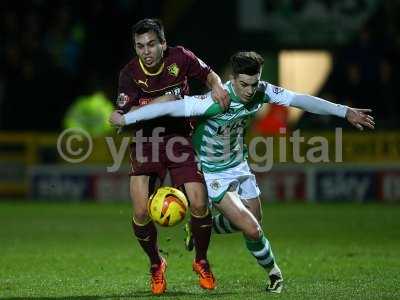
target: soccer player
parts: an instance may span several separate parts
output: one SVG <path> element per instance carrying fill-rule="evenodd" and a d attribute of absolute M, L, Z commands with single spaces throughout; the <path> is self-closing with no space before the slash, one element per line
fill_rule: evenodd
<path fill-rule="evenodd" d="M 171 161 L 166 153 L 166 147 L 168 140 L 174 137 L 178 137 L 188 140 L 192 129 L 187 119 L 178 122 L 174 119 L 162 117 L 155 120 L 141 123 L 135 126 L 137 141 L 131 148 L 131 154 L 130 193 L 133 206 L 133 214 L 132 225 L 134 234 L 150 261 L 151 285 L 151 291 L 155 294 L 161 294 L 165 292 L 167 285 L 165 274 L 167 265 L 165 260 L 160 254 L 157 243 L 157 230 L 154 224 L 148 216 L 147 203 L 155 178 L 163 179 L 168 169 L 174 186 L 184 189 L 190 202 L 191 216 L 191 227 L 195 241 L 196 258 L 193 262 L 193 270 L 198 273 L 200 287 L 207 289 L 213 289 L 216 283 L 207 259 L 207 252 L 210 240 L 212 219 L 208 207 L 206 191 L 202 174 L 198 171 L 193 149 L 190 143 L 186 145 L 175 145 L 173 152 L 187 155 L 188 159 L 183 162 Z M 183 96 L 189 93 L 188 78 L 196 78 L 211 88 L 215 99 L 223 106 L 227 106 L 229 100 L 219 77 L 211 68 L 198 58 L 190 51 L 182 47 L 168 47 L 166 41 L 163 27 L 160 21 L 153 19 L 143 19 L 133 26 L 133 36 L 134 46 L 137 56 L 130 61 L 120 72 L 117 105 L 119 110 L 127 112 L 152 102 L 156 98 L 168 94 Z"/>
<path fill-rule="evenodd" d="M 233 76 L 225 85 L 231 101 L 229 109 L 225 112 L 214 102 L 211 95 L 198 96 L 190 97 L 185 96 L 183 100 L 151 105 L 123 115 L 117 112 L 113 113 L 110 117 L 110 122 L 115 125 L 120 126 L 131 124 L 161 116 L 188 117 L 199 116 L 200 120 L 193 136 L 193 141 L 206 182 L 209 196 L 213 204 L 222 214 L 220 218 L 225 227 L 234 227 L 243 232 L 247 248 L 256 259 L 259 265 L 267 270 L 269 279 L 267 290 L 280 293 L 283 283 L 283 277 L 274 257 L 270 244 L 262 230 L 260 224 L 261 216 L 260 193 L 253 174 L 248 166 L 246 148 L 242 146 L 244 129 L 248 120 L 253 118 L 258 109 L 265 103 L 274 103 L 287 106 L 294 106 L 316 114 L 328 114 L 347 119 L 350 123 L 360 129 L 364 126 L 374 129 L 374 120 L 368 113 L 369 109 L 356 109 L 337 104 L 312 96 L 295 93 L 260 80 L 263 62 L 263 58 L 255 52 L 240 52 L 231 57 Z"/>

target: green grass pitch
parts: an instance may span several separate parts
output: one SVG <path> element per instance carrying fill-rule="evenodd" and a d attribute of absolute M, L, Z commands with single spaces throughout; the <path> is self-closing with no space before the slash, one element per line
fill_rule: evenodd
<path fill-rule="evenodd" d="M 211 292 L 201 290 L 198 286 L 197 277 L 191 270 L 192 254 L 183 249 L 183 226 L 159 230 L 160 246 L 168 262 L 168 286 L 167 293 L 158 298 L 178 299 L 400 299 L 400 207 L 396 205 L 358 204 L 266 204 L 264 208 L 264 229 L 273 246 L 274 251 L 285 277 L 285 287 L 281 295 L 269 294 L 264 291 L 266 275 L 246 250 L 240 234 L 224 235 L 213 235 L 209 255 L 218 283 L 218 288 Z M 148 288 L 148 263 L 132 236 L 130 225 L 130 204 L 86 204 L 4 203 L 0 204 L 0 299 L 154 299 Z"/>

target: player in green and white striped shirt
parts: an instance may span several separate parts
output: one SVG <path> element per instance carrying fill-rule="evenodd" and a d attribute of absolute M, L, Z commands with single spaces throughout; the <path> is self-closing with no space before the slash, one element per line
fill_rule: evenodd
<path fill-rule="evenodd" d="M 267 270 L 270 282 L 266 289 L 273 292 L 281 292 L 283 277 L 274 257 L 271 247 L 260 226 L 262 216 L 259 190 L 254 176 L 250 170 L 247 161 L 247 152 L 243 139 L 247 125 L 264 103 L 274 103 L 286 106 L 294 106 L 316 114 L 329 114 L 344 118 L 361 130 L 363 126 L 374 128 L 373 118 L 367 114 L 371 110 L 365 109 L 356 109 L 332 103 L 316 97 L 295 93 L 260 80 L 263 62 L 262 56 L 254 52 L 240 52 L 231 57 L 231 62 L 233 73 L 232 79 L 225 84 L 225 88 L 228 92 L 231 102 L 229 109 L 224 112 L 218 104 L 213 101 L 210 93 L 202 96 L 186 97 L 182 100 L 173 101 L 159 104 L 151 104 L 123 115 L 115 111 L 110 118 L 110 122 L 119 126 L 128 125 L 166 115 L 178 117 L 200 117 L 194 133 L 193 141 L 204 176 L 206 183 L 209 197 L 216 208 L 222 213 L 214 217 L 214 230 L 218 233 L 224 233 L 233 232 L 238 230 L 243 232 L 247 248 L 256 259 L 259 265 Z"/>

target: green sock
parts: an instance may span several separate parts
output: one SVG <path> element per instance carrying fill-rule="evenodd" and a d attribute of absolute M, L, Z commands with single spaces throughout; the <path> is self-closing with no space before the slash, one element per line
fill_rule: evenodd
<path fill-rule="evenodd" d="M 225 234 L 237 232 L 238 230 L 230 221 L 221 214 L 218 214 L 213 216 L 213 229 L 215 233 L 220 234 Z"/>
<path fill-rule="evenodd" d="M 274 266 L 275 262 L 274 256 L 269 242 L 266 237 L 263 235 L 257 240 L 250 240 L 246 238 L 245 237 L 246 246 L 251 253 L 256 259 L 259 265 L 265 269 L 269 271 Z"/>

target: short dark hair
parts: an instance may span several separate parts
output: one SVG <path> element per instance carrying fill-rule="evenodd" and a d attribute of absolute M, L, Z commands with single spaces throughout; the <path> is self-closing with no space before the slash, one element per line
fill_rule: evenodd
<path fill-rule="evenodd" d="M 133 24 L 132 30 L 133 40 L 135 43 L 135 34 L 143 34 L 151 31 L 155 32 L 160 42 L 165 42 L 165 35 L 163 26 L 162 22 L 158 19 L 151 19 L 147 18 L 139 21 L 134 25 Z"/>
<path fill-rule="evenodd" d="M 234 78 L 239 74 L 244 74 L 252 76 L 260 72 L 264 62 L 264 60 L 261 55 L 253 51 L 242 51 L 238 52 L 231 57 L 230 61 Z"/>

